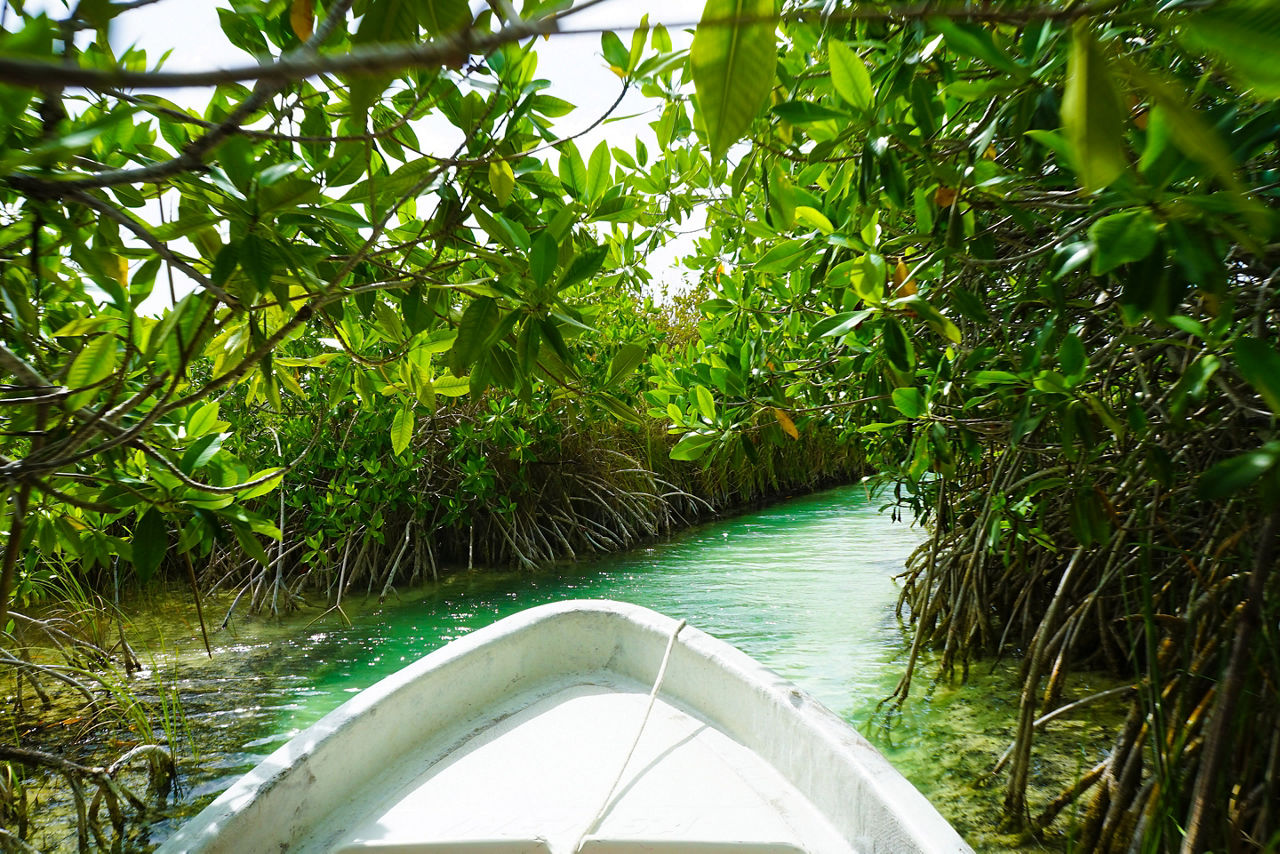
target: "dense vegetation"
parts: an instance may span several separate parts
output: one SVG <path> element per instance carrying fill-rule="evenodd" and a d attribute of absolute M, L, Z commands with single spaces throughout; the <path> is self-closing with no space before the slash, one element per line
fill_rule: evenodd
<path fill-rule="evenodd" d="M 949 675 L 981 654 L 1022 653 L 1025 680 L 1018 740 L 1006 758 L 1008 823 L 1037 832 L 1076 799 L 1087 800 L 1081 850 L 1248 850 L 1280 841 L 1280 642 L 1275 550 L 1280 513 L 1277 189 L 1280 185 L 1280 11 L 1260 0 L 902 6 L 710 0 L 689 52 L 660 27 L 601 34 L 601 54 L 620 80 L 657 103 L 657 149 L 600 146 L 585 155 L 555 120 L 573 109 L 537 80 L 537 37 L 570 30 L 581 3 L 495 1 L 476 15 L 463 0 L 245 0 L 222 12 L 225 34 L 260 61 L 230 71 L 164 72 L 137 51 L 115 56 L 105 32 L 130 5 L 83 1 L 60 21 L 9 2 L 0 47 L 0 344 L 4 554 L 0 624 L 53 573 L 107 576 L 127 564 L 142 583 L 164 566 L 189 574 L 192 586 L 235 585 L 256 607 L 285 608 L 307 583 L 337 605 L 351 584 L 373 591 L 435 571 L 440 559 L 524 564 L 634 542 L 702 506 L 865 466 L 878 471 L 933 532 L 905 576 L 902 611 Z M 1050 723 L 1068 672 L 1093 665 L 1132 677 L 1132 711 L 1109 756 L 1055 802 L 1032 811 L 1025 792 L 1037 729 Z M 686 263 L 698 276 L 696 313 L 673 320 L 645 304 L 645 257 L 691 223 L 704 226 Z M 198 111 L 156 94 L 194 85 L 208 94 Z M 158 317 L 138 310 L 155 289 L 171 295 Z"/>

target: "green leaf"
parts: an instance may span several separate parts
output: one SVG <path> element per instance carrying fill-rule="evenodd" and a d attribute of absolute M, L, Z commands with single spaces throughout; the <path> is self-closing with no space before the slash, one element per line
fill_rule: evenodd
<path fill-rule="evenodd" d="M 908 418 L 917 418 L 924 414 L 927 407 L 923 396 L 917 388 L 910 387 L 894 389 L 891 395 L 894 406 Z"/>
<path fill-rule="evenodd" d="M 795 207 L 795 219 L 797 223 L 806 225 L 819 231 L 825 235 L 830 235 L 835 229 L 830 220 L 821 212 L 809 206 L 800 205 Z"/>
<path fill-rule="evenodd" d="M 618 398 L 610 394 L 601 392 L 593 396 L 594 400 L 615 417 L 623 422 L 639 426 L 645 424 L 644 420 L 634 409 Z"/>
<path fill-rule="evenodd" d="M 581 196 L 585 191 L 587 180 L 586 166 L 579 152 L 572 143 L 566 143 L 559 160 L 559 176 L 562 184 L 573 196 Z"/>
<path fill-rule="evenodd" d="M 406 403 L 395 414 L 391 429 L 392 448 L 395 455 L 400 456 L 408 448 L 413 436 L 415 425 L 415 418 L 414 407 L 412 403 Z"/>
<path fill-rule="evenodd" d="M 942 337 L 954 343 L 959 343 L 961 339 L 961 332 L 951 319 L 944 315 L 934 306 L 918 294 L 914 294 L 909 296 L 893 300 L 890 307 L 907 309 L 914 312 L 928 323 L 930 327 Z"/>
<path fill-rule="evenodd" d="M 1185 155 L 1203 164 L 1227 187 L 1243 194 L 1243 188 L 1236 174 L 1236 163 L 1220 134 L 1204 119 L 1191 103 L 1191 98 L 1185 90 L 1164 77 L 1131 63 L 1126 63 L 1126 72 L 1148 91 L 1156 105 L 1149 115 L 1148 144 L 1150 151 L 1144 150 L 1141 165 L 1145 170 L 1157 159 L 1163 147 L 1162 140 L 1167 138 Z"/>
<path fill-rule="evenodd" d="M 600 198 L 612 184 L 611 170 L 612 164 L 608 142 L 602 141 L 594 150 L 589 161 L 585 189 L 586 196 L 590 201 Z"/>
<path fill-rule="evenodd" d="M 1020 384 L 1027 381 L 1022 378 L 1008 371 L 990 370 L 980 370 L 969 375 L 968 380 L 975 385 L 991 385 Z"/>
<path fill-rule="evenodd" d="M 539 328 L 543 338 L 550 347 L 556 356 L 564 366 L 571 366 L 574 361 L 573 356 L 568 348 L 557 324 L 550 319 L 539 319 Z"/>
<path fill-rule="evenodd" d="M 708 389 L 701 385 L 697 385 L 694 390 L 695 398 L 698 410 L 701 415 L 709 421 L 715 421 L 716 417 L 716 409 L 713 396 Z"/>
<path fill-rule="evenodd" d="M 829 61 L 832 83 L 836 91 L 845 101 L 864 112 L 870 112 L 874 102 L 874 92 L 869 73 L 863 60 L 850 46 L 840 41 L 831 41 L 828 47 Z"/>
<path fill-rule="evenodd" d="M 872 305 L 878 305 L 883 301 L 884 289 L 887 278 L 887 266 L 882 256 L 874 253 L 869 253 L 864 256 L 840 263 L 828 273 L 828 281 L 833 287 L 850 287 L 858 297 Z"/>
<path fill-rule="evenodd" d="M 979 59 L 993 68 L 1020 80 L 1025 79 L 1028 71 L 1016 62 L 995 43 L 992 33 L 979 24 L 961 22 L 942 17 L 937 17 L 929 20 L 930 27 L 943 34 L 949 47 L 958 53 Z"/>
<path fill-rule="evenodd" d="M 773 246 L 752 266 L 757 273 L 786 273 L 799 268 L 810 256 L 811 252 L 807 241 L 793 239 L 783 241 Z"/>
<path fill-rule="evenodd" d="M 358 30 L 352 39 L 352 43 L 361 44 L 373 42 L 380 43 L 399 41 L 413 41 L 417 39 L 419 23 L 415 8 L 419 4 L 413 0 L 369 0 Z"/>
<path fill-rule="evenodd" d="M 1039 129 L 1025 131 L 1025 135 L 1056 154 L 1064 165 L 1073 166 L 1073 152 L 1070 144 L 1062 135 L 1054 131 Z"/>
<path fill-rule="evenodd" d="M 1089 235 L 1096 247 L 1092 260 L 1092 274 L 1100 276 L 1125 263 L 1130 263 L 1144 259 L 1155 249 L 1159 231 L 1159 224 L 1150 210 L 1144 208 L 1111 215 L 1100 219 L 1089 228 Z"/>
<path fill-rule="evenodd" d="M 632 35 L 632 41 L 629 53 L 629 61 L 627 67 L 628 72 L 635 70 L 643 54 L 644 47 L 649 35 L 649 17 L 646 13 L 641 20 L 640 26 L 636 28 Z"/>
<path fill-rule="evenodd" d="M 1181 418 L 1185 412 L 1189 402 L 1203 401 L 1209 382 L 1222 366 L 1222 360 L 1213 354 L 1204 354 L 1197 359 L 1182 373 L 1169 398 L 1168 410 L 1177 418 Z"/>
<path fill-rule="evenodd" d="M 264 482 L 238 493 L 237 498 L 243 502 L 269 493 L 279 486 L 288 470 L 284 468 L 277 467 L 262 470 L 257 472 L 245 479 L 245 482 L 252 482 L 269 476 L 274 473 L 277 475 Z"/>
<path fill-rule="evenodd" d="M 891 422 L 875 422 L 864 425 L 857 429 L 857 433 L 870 434 L 879 433 L 911 422 L 902 419 Z"/>
<path fill-rule="evenodd" d="M 1222 60 L 1228 75 L 1263 99 L 1280 97 L 1280 12 L 1280 5 L 1271 0 L 1231 0 L 1200 8 L 1181 19 L 1180 38 L 1189 45 L 1215 55 Z"/>
<path fill-rule="evenodd" d="M 163 514 L 153 506 L 141 516 L 134 528 L 130 545 L 132 561 L 140 581 L 144 583 L 148 581 L 159 567 L 168 549 L 168 528 Z"/>
<path fill-rule="evenodd" d="M 515 187 L 515 177 L 511 164 L 504 160 L 496 160 L 489 163 L 488 172 L 489 182 L 492 190 L 500 206 L 505 207 L 509 202 Z"/>
<path fill-rule="evenodd" d="M 270 564 L 270 559 L 251 529 L 243 524 L 233 524 L 232 527 L 237 539 L 245 553 L 260 564 L 266 566 Z"/>
<path fill-rule="evenodd" d="M 604 200 L 599 204 L 589 219 L 612 222 L 635 222 L 646 212 L 646 206 L 644 202 L 633 197 L 625 196 L 618 196 Z"/>
<path fill-rule="evenodd" d="M 253 283 L 257 293 L 268 293 L 271 289 L 271 283 L 278 260 L 277 255 L 269 241 L 250 231 L 239 244 L 239 259 L 241 267 Z"/>
<path fill-rule="evenodd" d="M 1280 442 L 1269 442 L 1261 448 L 1225 460 L 1215 465 L 1201 476 L 1198 485 L 1200 495 L 1209 499 L 1219 499 L 1228 497 L 1242 490 L 1271 470 L 1280 462 Z"/>
<path fill-rule="evenodd" d="M 605 388 L 613 387 L 630 374 L 644 362 L 647 356 L 647 348 L 637 344 L 625 344 L 618 351 L 611 360 L 608 379 L 605 384 Z"/>
<path fill-rule="evenodd" d="M 77 317 L 65 324 L 56 331 L 52 333 L 52 337 L 83 337 L 102 330 L 117 328 L 120 324 L 119 318 L 100 315 L 98 316 Z"/>
<path fill-rule="evenodd" d="M 915 352 L 910 340 L 897 322 L 887 321 L 884 329 L 883 344 L 885 353 L 891 365 L 897 370 L 903 373 L 908 373 L 915 368 Z"/>
<path fill-rule="evenodd" d="M 870 310 L 861 310 L 841 313 L 825 318 L 817 323 L 810 329 L 809 336 L 810 342 L 815 342 L 824 337 L 837 337 L 842 336 L 856 329 L 868 318 L 874 313 Z"/>
<path fill-rule="evenodd" d="M 187 421 L 186 432 L 188 437 L 197 437 L 205 435 L 216 428 L 218 423 L 219 407 L 218 402 L 209 402 L 198 407 L 192 412 Z"/>
<path fill-rule="evenodd" d="M 434 378 L 433 385 L 434 390 L 437 395 L 447 397 L 461 397 L 470 392 L 470 382 L 468 376 L 457 377 L 449 373 Z"/>
<path fill-rule="evenodd" d="M 98 383 L 110 376 L 114 372 L 117 353 L 116 339 L 112 336 L 105 333 L 90 340 L 75 358 L 67 372 L 65 382 L 67 387 L 74 390 L 85 389 Z M 78 402 L 69 404 L 72 409 L 82 405 L 93 397 L 91 391 L 83 394 L 74 395 Z"/>
<path fill-rule="evenodd" d="M 1082 340 L 1078 335 L 1071 333 L 1065 337 L 1058 355 L 1059 365 L 1063 374 L 1069 378 L 1082 377 L 1088 367 L 1088 362 Z"/>
<path fill-rule="evenodd" d="M 699 113 L 706 129 L 713 159 L 722 159 L 731 145 L 743 135 L 764 106 L 774 82 L 776 61 L 776 0 L 708 0 L 690 50 L 691 67 L 698 98 Z"/>
<path fill-rule="evenodd" d="M 496 301 L 490 298 L 480 298 L 472 301 L 464 313 L 459 325 L 458 336 L 449 353 L 449 364 L 455 375 L 461 375 L 476 361 L 487 346 L 489 337 L 499 325 L 500 313 Z"/>
<path fill-rule="evenodd" d="M 561 117 L 570 113 L 576 108 L 574 104 L 558 97 L 544 94 L 534 95 L 531 101 L 531 108 L 533 112 L 546 117 Z"/>
<path fill-rule="evenodd" d="M 421 22 L 428 34 L 433 35 L 447 34 L 460 30 L 472 22 L 467 0 L 419 0 L 418 5 Z"/>
<path fill-rule="evenodd" d="M 472 205 L 470 212 L 488 235 L 512 252 L 517 252 L 520 248 L 515 232 L 511 229 L 505 220 L 488 214 L 478 205 Z"/>
<path fill-rule="evenodd" d="M 1280 352 L 1266 342 L 1246 336 L 1237 340 L 1233 352 L 1238 367 L 1242 375 L 1261 395 L 1273 413 L 1280 414 Z"/>
<path fill-rule="evenodd" d="M 522 325 L 517 337 L 516 350 L 517 363 L 524 372 L 531 374 L 536 366 L 542 343 L 541 333 L 537 323 L 526 320 Z"/>
<path fill-rule="evenodd" d="M 559 247 L 555 239 L 545 228 L 534 241 L 530 252 L 530 271 L 535 284 L 540 287 L 550 280 L 558 261 Z"/>
<path fill-rule="evenodd" d="M 620 76 L 625 76 L 630 69 L 630 52 L 616 33 L 606 30 L 601 37 L 601 47 L 603 56 L 613 70 Z"/>
<path fill-rule="evenodd" d="M 688 433 L 671 449 L 670 458 L 676 460 L 692 461 L 701 458 L 717 440 L 719 436 L 712 434 Z"/>
<path fill-rule="evenodd" d="M 201 437 L 191 444 L 184 453 L 178 467 L 189 476 L 207 464 L 220 449 L 223 442 L 228 434 L 220 433 L 213 433 Z"/>
<path fill-rule="evenodd" d="M 600 269 L 609 252 L 608 246 L 599 246 L 587 250 L 577 255 L 569 265 L 557 286 L 557 292 L 586 280 L 595 275 Z"/>
<path fill-rule="evenodd" d="M 850 113 L 810 102 L 793 100 L 778 104 L 773 106 L 770 111 L 781 119 L 792 124 L 809 124 L 833 120 L 848 122 L 850 118 Z"/>
<path fill-rule="evenodd" d="M 1079 20 L 1074 27 L 1061 112 L 1064 133 L 1071 148 L 1075 167 L 1085 190 L 1090 192 L 1106 187 L 1122 174 L 1126 167 L 1124 131 L 1126 114 L 1106 65 L 1106 61 L 1093 37 L 1089 20 Z"/>

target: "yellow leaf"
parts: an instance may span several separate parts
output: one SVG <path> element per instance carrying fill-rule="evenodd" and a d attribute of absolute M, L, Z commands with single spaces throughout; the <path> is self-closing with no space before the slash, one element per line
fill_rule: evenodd
<path fill-rule="evenodd" d="M 795 440 L 799 440 L 799 433 L 793 421 L 784 410 L 775 407 L 771 409 L 779 424 L 785 433 Z"/>
<path fill-rule="evenodd" d="M 294 32 L 300 41 L 307 42 L 313 34 L 314 20 L 314 0 L 292 0 L 290 14 L 290 21 Z"/>
<path fill-rule="evenodd" d="M 894 270 L 893 277 L 895 288 L 895 296 L 900 297 L 909 296 L 918 293 L 918 289 L 914 281 L 909 279 L 909 269 L 903 261 L 899 259 Z"/>
<path fill-rule="evenodd" d="M 127 286 L 128 282 L 128 275 L 129 269 L 127 259 L 116 255 L 115 261 L 117 266 L 113 272 L 114 278 L 123 286 Z"/>
<path fill-rule="evenodd" d="M 940 207 L 948 207 L 953 204 L 957 197 L 957 192 L 954 188 L 940 187 L 936 192 L 934 198 L 935 203 Z"/>

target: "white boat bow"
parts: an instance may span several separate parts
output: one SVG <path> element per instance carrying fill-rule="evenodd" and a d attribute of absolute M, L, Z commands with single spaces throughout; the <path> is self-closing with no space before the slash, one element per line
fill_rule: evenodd
<path fill-rule="evenodd" d="M 361 854 L 573 854 L 675 854 L 826 854 L 959 854 L 972 851 L 924 797 L 866 740 L 815 700 L 733 647 L 691 627 L 668 648 L 678 622 L 639 606 L 607 601 L 570 601 L 533 608 L 458 639 L 365 690 L 281 747 L 166 841 L 159 851 Z M 661 690 L 641 730 L 652 687 L 669 648 Z"/>

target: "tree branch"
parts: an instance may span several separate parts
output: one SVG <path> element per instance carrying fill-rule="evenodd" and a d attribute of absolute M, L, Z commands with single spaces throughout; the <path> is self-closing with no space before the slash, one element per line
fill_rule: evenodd
<path fill-rule="evenodd" d="M 73 190 L 65 194 L 67 199 L 86 206 L 122 225 L 150 247 L 157 255 L 192 279 L 202 288 L 208 291 L 230 307 L 237 309 L 240 305 L 240 301 L 213 283 L 209 278 L 173 253 L 168 247 L 151 233 L 144 224 L 136 220 L 120 209 L 80 190 Z"/>

